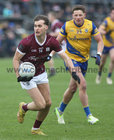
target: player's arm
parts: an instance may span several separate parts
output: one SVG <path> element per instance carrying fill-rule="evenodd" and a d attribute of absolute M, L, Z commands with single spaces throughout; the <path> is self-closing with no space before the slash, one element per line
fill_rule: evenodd
<path fill-rule="evenodd" d="M 65 63 L 69 69 L 69 70 L 71 74 L 74 79 L 75 80 L 79 83 L 77 84 L 80 84 L 80 79 L 76 74 L 76 69 L 75 69 L 71 60 L 64 51 L 61 51 L 61 53 L 58 53 L 61 58 L 65 61 Z"/>
<path fill-rule="evenodd" d="M 102 35 L 106 34 L 106 29 L 108 22 L 107 24 L 107 20 L 102 21 L 104 22 L 99 26 L 99 31 L 101 34 Z"/>
<path fill-rule="evenodd" d="M 19 77 L 19 73 L 18 72 L 20 59 L 24 56 L 21 54 L 17 51 L 16 51 L 14 56 L 13 59 L 13 65 L 16 75 L 16 77 Z"/>
<path fill-rule="evenodd" d="M 98 46 L 97 44 L 97 54 L 101 55 L 103 50 L 104 46 L 103 40 L 101 34 L 100 33 L 95 36 L 94 37 L 94 38 L 97 42 Z"/>
<path fill-rule="evenodd" d="M 67 34 L 66 29 L 66 22 L 61 28 L 59 33 L 56 39 L 57 39 L 60 44 L 61 44 L 64 39 L 65 39 Z"/>
<path fill-rule="evenodd" d="M 102 35 L 106 34 L 106 31 L 104 26 L 102 25 L 99 26 L 99 31 L 101 34 Z"/>
<path fill-rule="evenodd" d="M 60 35 L 59 33 L 57 37 L 58 38 L 56 38 L 61 45 L 62 41 L 66 38 L 65 37 Z"/>
<path fill-rule="evenodd" d="M 95 56 L 96 60 L 95 63 L 98 65 L 100 65 L 100 62 L 103 49 L 104 45 L 102 38 L 100 33 L 95 36 L 94 37 L 94 38 L 97 42 L 98 46 L 97 44 L 97 55 Z"/>
<path fill-rule="evenodd" d="M 19 63 L 21 59 L 24 55 L 20 53 L 17 51 L 16 50 L 13 60 L 13 66 L 16 74 L 17 80 L 17 82 L 27 82 L 31 80 L 32 78 L 33 77 L 28 77 L 24 76 L 26 77 L 21 77 L 19 74 L 18 69 L 19 71 Z"/>
<path fill-rule="evenodd" d="M 95 24 L 92 22 L 92 26 L 93 30 L 92 28 L 92 34 L 94 38 L 97 42 L 98 46 L 97 44 L 97 54 L 101 55 L 103 50 L 104 45 L 102 37 L 97 28 Z"/>
<path fill-rule="evenodd" d="M 104 45 L 102 37 L 97 28 L 95 24 L 93 22 L 92 25 L 92 29 L 93 27 L 92 34 L 93 35 L 95 40 L 96 40 L 98 45 L 97 44 L 97 49 L 96 62 L 97 65 L 101 65 L 100 64 L 101 55 L 103 50 Z"/>
<path fill-rule="evenodd" d="M 62 42 L 65 38 L 65 37 L 60 35 L 59 33 L 56 39 L 59 43 L 60 45 Z M 53 51 L 50 53 L 51 58 L 52 56 L 53 58 L 53 55 L 57 52 Z"/>
<path fill-rule="evenodd" d="M 56 39 L 57 39 L 60 44 L 61 44 L 61 43 L 64 39 L 66 37 L 64 37 L 60 35 L 58 35 Z M 52 56 L 53 58 L 53 55 L 57 52 L 53 51 L 50 53 L 51 58 Z"/>

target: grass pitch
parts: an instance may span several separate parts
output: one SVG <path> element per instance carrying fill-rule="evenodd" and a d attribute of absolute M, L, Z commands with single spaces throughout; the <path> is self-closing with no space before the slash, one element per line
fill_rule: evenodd
<path fill-rule="evenodd" d="M 31 135 L 30 131 L 34 122 L 36 116 L 36 112 L 28 111 L 25 117 L 25 120 L 23 124 L 18 124 L 16 116 L 18 109 L 18 105 L 21 101 L 32 102 L 25 90 L 22 90 L 20 84 L 16 82 L 16 78 L 14 72 L 12 68 L 12 59 L 0 59 L 0 140 L 113 140 L 114 138 L 114 85 L 106 85 L 106 81 L 108 62 L 105 66 L 104 72 L 102 76 L 102 82 L 99 86 L 95 84 L 95 80 L 98 68 L 95 64 L 95 60 L 91 59 L 89 61 L 89 70 L 86 75 L 87 85 L 87 91 L 89 98 L 90 109 L 93 115 L 99 118 L 100 122 L 95 125 L 89 125 L 87 122 L 86 117 L 79 99 L 78 90 L 77 92 L 72 100 L 66 108 L 64 116 L 66 123 L 65 125 L 61 125 L 57 124 L 57 120 L 54 112 L 54 108 L 59 105 L 62 99 L 63 94 L 69 83 L 70 74 L 64 71 L 64 65 L 62 59 L 55 59 L 55 65 L 57 69 L 57 75 L 49 79 L 50 83 L 51 92 L 52 104 L 50 111 L 46 119 L 40 128 L 48 135 L 47 137 L 35 135 Z M 114 73 L 112 77 L 114 83 Z M 58 71 L 63 71 L 59 73 Z M 60 69 L 63 68 L 63 70 Z M 10 72 L 9 70 L 10 67 Z"/>

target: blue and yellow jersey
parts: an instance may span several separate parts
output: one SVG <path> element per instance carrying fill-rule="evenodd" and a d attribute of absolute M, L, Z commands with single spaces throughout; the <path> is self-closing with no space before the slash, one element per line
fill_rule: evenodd
<path fill-rule="evenodd" d="M 105 18 L 105 19 L 101 26 L 103 26 L 106 32 L 105 36 L 104 34 L 103 36 L 104 46 L 109 47 L 110 47 L 114 46 L 114 21 L 112 21 L 110 17 L 109 17 Z"/>
<path fill-rule="evenodd" d="M 73 21 L 75 20 L 71 20 L 66 22 L 65 23 L 62 27 L 59 34 L 64 37 L 66 37 L 67 45 L 65 53 L 66 51 L 66 53 L 70 58 L 75 60 L 79 62 L 84 62 L 88 60 L 89 59 L 89 55 L 91 44 L 92 35 L 94 36 L 98 34 L 99 34 L 99 32 L 97 28 L 93 22 L 89 20 L 85 19 L 84 18 L 84 22 L 82 26 L 77 26 L 75 22 Z"/>

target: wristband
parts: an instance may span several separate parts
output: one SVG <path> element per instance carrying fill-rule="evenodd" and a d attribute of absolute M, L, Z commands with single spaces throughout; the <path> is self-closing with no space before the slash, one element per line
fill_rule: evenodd
<path fill-rule="evenodd" d="M 53 56 L 51 53 L 48 55 L 52 57 Z"/>
<path fill-rule="evenodd" d="M 101 56 L 102 53 L 101 52 L 97 52 L 97 54 Z"/>

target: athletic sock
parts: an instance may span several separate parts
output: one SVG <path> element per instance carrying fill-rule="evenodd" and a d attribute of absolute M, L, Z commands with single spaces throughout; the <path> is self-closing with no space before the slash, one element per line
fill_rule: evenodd
<path fill-rule="evenodd" d="M 87 118 L 90 114 L 91 116 L 91 113 L 89 107 L 89 106 L 85 107 L 84 106 L 84 111 L 85 111 Z"/>
<path fill-rule="evenodd" d="M 35 122 L 33 126 L 33 128 L 40 128 L 40 126 L 42 123 L 42 121 L 35 120 Z"/>
<path fill-rule="evenodd" d="M 68 104 L 66 104 L 62 102 L 60 105 L 59 110 L 61 115 L 63 113 L 67 105 Z"/>
<path fill-rule="evenodd" d="M 29 104 L 26 104 L 22 106 L 22 108 L 26 113 L 28 111 L 27 106 Z"/>
<path fill-rule="evenodd" d="M 109 79 L 112 75 L 112 73 L 108 73 L 108 74 Z"/>

